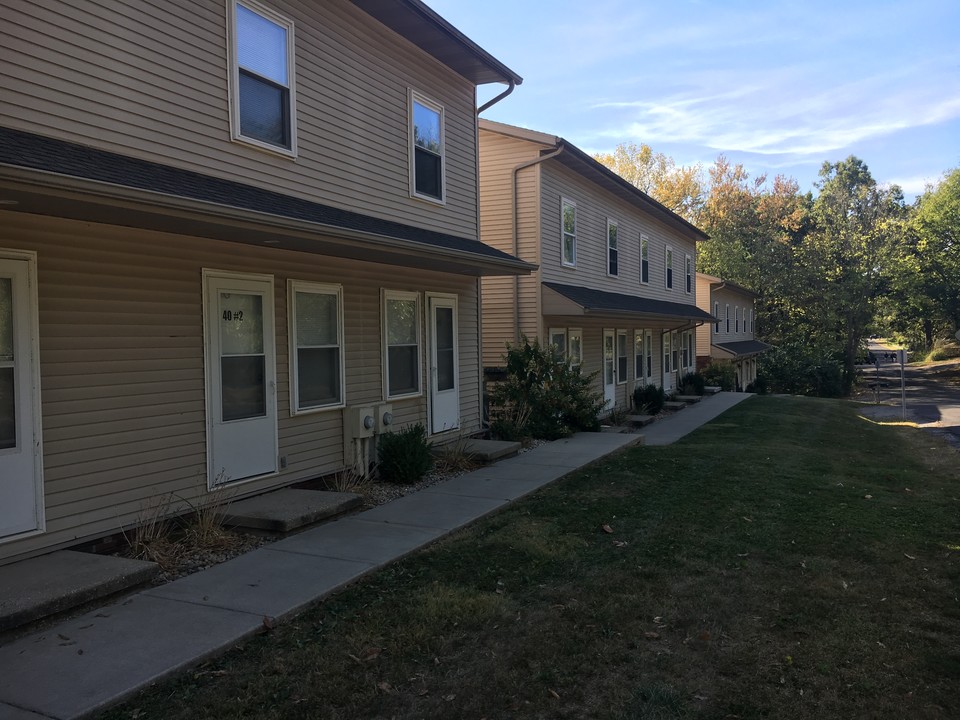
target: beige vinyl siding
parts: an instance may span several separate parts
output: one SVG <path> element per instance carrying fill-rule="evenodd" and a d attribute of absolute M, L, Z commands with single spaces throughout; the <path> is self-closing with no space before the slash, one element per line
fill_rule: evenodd
<path fill-rule="evenodd" d="M 481 241 L 513 255 L 513 170 L 517 165 L 536 159 L 542 146 L 486 131 L 480 130 L 480 217 Z M 540 287 L 539 272 L 516 278 L 482 277 L 483 347 L 483 365 L 488 366 L 502 366 L 506 344 L 515 342 L 518 334 L 514 307 L 520 306 L 520 334 L 525 334 L 532 340 L 540 336 Z M 538 212 L 539 184 L 538 165 L 520 170 L 517 177 L 518 243 L 516 255 L 524 260 L 535 264 L 540 262 L 540 222 Z"/>
<path fill-rule="evenodd" d="M 636 207 L 608 193 L 556 161 L 549 161 L 541 165 L 542 191 L 541 209 L 543 250 L 541 276 L 544 281 L 560 283 L 693 305 L 696 293 L 687 294 L 684 290 L 684 255 L 695 256 L 695 242 L 653 219 Z M 560 255 L 560 197 L 572 198 L 577 204 L 578 230 L 576 268 L 562 266 Z M 607 276 L 607 219 L 618 223 L 619 258 L 619 276 Z M 649 237 L 650 283 L 643 284 L 639 282 L 640 244 L 639 239 L 641 231 Z M 673 290 L 666 290 L 664 282 L 664 247 L 669 244 L 674 250 L 674 277 Z"/>
<path fill-rule="evenodd" d="M 475 88 L 468 81 L 372 19 L 347 0 L 308 3 L 280 0 L 265 3 L 295 22 L 297 134 L 299 153 L 295 160 L 230 140 L 225 0 L 175 0 L 164 4 L 40 0 L 7 5 L 0 30 L 5 66 L 0 82 L 0 124 L 250 184 L 371 215 L 468 237 L 476 237 L 476 183 Z M 446 205 L 427 203 L 409 197 L 408 90 L 411 86 L 444 107 L 446 123 Z"/>
<path fill-rule="evenodd" d="M 660 328 L 642 327 L 624 323 L 623 318 L 615 319 L 605 319 L 578 317 L 544 316 L 544 325 L 548 328 L 580 328 L 583 332 L 583 360 L 580 371 L 585 375 L 596 374 L 591 386 L 594 391 L 602 393 L 602 341 L 604 329 L 621 330 L 626 329 L 628 334 L 628 375 L 625 384 L 617 383 L 615 391 L 615 401 L 617 406 L 625 408 L 632 407 L 635 380 L 633 348 L 633 331 L 641 329 L 652 330 L 653 347 L 652 368 L 653 372 L 650 382 L 659 386 L 661 382 L 662 357 L 661 332 Z"/>
<path fill-rule="evenodd" d="M 289 416 L 287 321 L 287 279 L 343 284 L 344 292 L 347 405 L 370 404 L 382 401 L 380 294 L 382 288 L 457 294 L 459 303 L 460 385 L 462 428 L 467 433 L 480 429 L 477 283 L 475 278 L 103 225 L 0 211 L 0 248 L 37 251 L 46 534 L 0 545 L 0 562 L 115 532 L 132 522 L 160 496 L 171 492 L 192 501 L 206 497 L 206 436 L 202 286 L 202 268 L 274 275 L 279 451 L 289 463 L 278 475 L 233 486 L 239 496 L 340 470 L 343 464 L 342 410 Z M 427 420 L 426 372 L 422 397 L 393 402 L 398 425 Z"/>
<path fill-rule="evenodd" d="M 696 288 L 697 306 L 702 310 L 712 315 L 714 314 L 714 299 L 710 291 L 710 278 L 697 274 L 696 279 Z M 711 345 L 715 336 L 714 331 L 715 323 L 705 323 L 697 328 L 696 335 L 696 357 L 709 357 L 711 353 Z"/>

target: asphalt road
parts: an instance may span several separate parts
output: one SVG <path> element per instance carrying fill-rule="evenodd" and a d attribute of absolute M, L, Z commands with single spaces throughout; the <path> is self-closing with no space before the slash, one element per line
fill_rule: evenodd
<path fill-rule="evenodd" d="M 906 420 L 914 422 L 926 429 L 935 430 L 945 434 L 952 444 L 960 447 L 960 386 L 949 381 L 942 365 L 915 366 L 905 365 L 904 372 L 906 403 Z M 859 399 L 868 402 L 879 401 L 879 405 L 871 415 L 888 419 L 901 419 L 901 379 L 899 363 L 883 360 L 883 354 L 892 351 L 892 347 L 877 341 L 870 341 L 870 350 L 881 359 L 879 365 L 879 392 L 868 388 L 868 383 L 873 383 L 878 375 L 877 369 L 872 366 L 862 366 L 864 376 L 863 391 Z"/>

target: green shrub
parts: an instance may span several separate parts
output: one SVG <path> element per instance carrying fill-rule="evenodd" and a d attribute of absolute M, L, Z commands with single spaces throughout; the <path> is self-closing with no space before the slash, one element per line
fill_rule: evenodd
<path fill-rule="evenodd" d="M 734 391 L 736 388 L 736 370 L 734 366 L 730 361 L 722 360 L 714 360 L 707 367 L 702 370 L 702 375 L 705 385 L 720 387 L 724 391 Z"/>
<path fill-rule="evenodd" d="M 746 387 L 745 391 L 749 393 L 764 394 L 768 393 L 768 386 L 766 378 L 762 375 L 758 375 L 755 380 Z"/>
<path fill-rule="evenodd" d="M 763 354 L 758 361 L 758 370 L 765 378 L 771 392 L 806 395 L 822 397 L 842 397 L 845 392 L 843 359 L 841 354 L 827 352 L 803 343 L 785 343 Z"/>
<path fill-rule="evenodd" d="M 522 343 L 508 346 L 506 358 L 506 379 L 496 385 L 490 393 L 491 432 L 500 438 L 519 440 L 529 437 L 553 440 L 581 430 L 595 431 L 599 429 L 598 415 L 604 406 L 601 392 L 590 390 L 596 374 L 583 376 L 578 368 L 571 368 L 561 354 L 552 346 L 543 347 L 536 340 L 532 344 L 525 336 Z"/>
<path fill-rule="evenodd" d="M 703 395 L 705 391 L 706 382 L 703 376 L 699 373 L 687 373 L 680 381 L 679 386 L 684 394 L 689 395 Z"/>
<path fill-rule="evenodd" d="M 954 342 L 939 340 L 935 342 L 933 347 L 924 360 L 927 362 L 934 362 L 960 358 L 960 345 Z"/>
<path fill-rule="evenodd" d="M 406 485 L 413 484 L 422 479 L 431 468 L 433 462 L 425 428 L 421 422 L 398 431 L 384 433 L 379 437 L 378 456 L 378 470 L 380 478 L 387 482 Z"/>
<path fill-rule="evenodd" d="M 644 414 L 655 415 L 661 411 L 666 401 L 666 395 L 663 388 L 653 384 L 649 384 L 645 386 L 635 388 L 633 395 L 634 407 L 639 413 Z"/>

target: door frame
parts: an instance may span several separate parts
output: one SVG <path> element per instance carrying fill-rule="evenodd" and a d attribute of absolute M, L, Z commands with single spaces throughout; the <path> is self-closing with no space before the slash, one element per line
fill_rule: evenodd
<path fill-rule="evenodd" d="M 273 275 L 202 268 L 202 303 L 204 366 L 204 391 L 206 410 L 206 445 L 207 489 L 211 491 L 225 487 L 232 487 L 277 474 L 279 470 L 279 418 L 278 405 L 275 310 L 275 284 Z M 215 466 L 213 433 L 214 417 L 214 393 L 212 363 L 214 359 L 209 313 L 211 299 L 210 280 L 229 280 L 269 283 L 271 291 L 266 295 L 262 310 L 264 323 L 266 405 L 273 413 L 273 470 L 221 483 L 214 483 L 218 472 Z M 269 319 L 269 334 L 265 326 Z"/>
<path fill-rule="evenodd" d="M 614 409 L 616 405 L 618 380 L 617 375 L 617 332 L 615 328 L 602 328 L 601 353 L 601 371 L 600 376 L 604 401 L 604 412 Z M 607 361 L 606 352 L 606 343 L 609 336 L 612 350 L 611 359 L 612 384 L 608 386 L 606 380 L 606 365 Z M 612 399 L 608 401 L 607 396 L 607 388 L 612 386 Z"/>
<path fill-rule="evenodd" d="M 427 378 L 428 386 L 427 393 L 428 419 L 431 435 L 440 434 L 460 429 L 462 425 L 462 401 L 460 375 L 459 310 L 459 298 L 457 294 L 434 292 L 426 292 L 425 297 L 428 346 L 427 352 L 428 366 Z M 439 430 L 434 430 L 434 403 L 435 381 L 433 370 L 436 366 L 436 353 L 437 347 L 433 309 L 435 300 L 441 301 L 437 306 L 453 308 L 454 375 L 455 387 L 457 398 L 457 419 L 455 425 Z"/>
<path fill-rule="evenodd" d="M 17 317 L 26 318 L 29 339 L 26 349 L 30 388 L 29 401 L 32 405 L 32 414 L 33 478 L 35 497 L 34 528 L 6 536 L 0 537 L 1 544 L 45 533 L 46 529 L 44 481 L 43 476 L 42 419 L 39 337 L 39 300 L 37 270 L 37 252 L 31 251 L 0 249 L 0 261 L 5 260 L 26 262 L 27 272 L 27 295 L 28 301 L 26 310 L 14 315 L 14 322 L 17 323 Z"/>

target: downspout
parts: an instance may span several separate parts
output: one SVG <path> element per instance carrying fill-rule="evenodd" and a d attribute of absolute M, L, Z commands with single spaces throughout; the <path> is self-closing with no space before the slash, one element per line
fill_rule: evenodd
<path fill-rule="evenodd" d="M 518 206 L 518 175 L 521 170 L 537 165 L 562 154 L 566 148 L 561 143 L 551 151 L 534 159 L 517 165 L 512 172 L 512 188 L 511 199 L 512 221 L 512 253 L 515 257 L 519 257 L 519 229 Z M 519 275 L 514 275 L 514 310 L 515 342 L 520 343 L 520 309 L 519 300 L 520 280 Z"/>
<path fill-rule="evenodd" d="M 505 98 L 514 91 L 516 85 L 515 81 L 511 79 L 506 90 L 499 94 L 477 109 L 475 114 L 478 116 L 487 109 Z"/>

